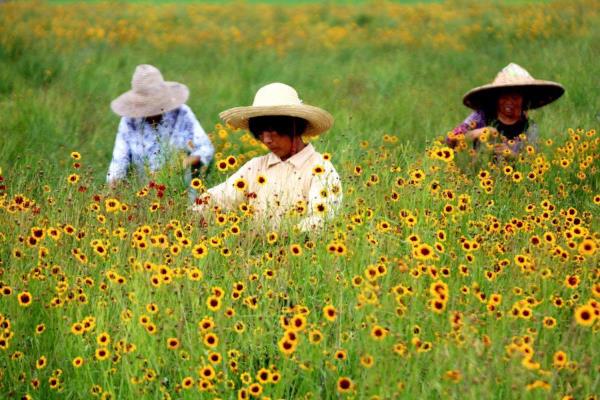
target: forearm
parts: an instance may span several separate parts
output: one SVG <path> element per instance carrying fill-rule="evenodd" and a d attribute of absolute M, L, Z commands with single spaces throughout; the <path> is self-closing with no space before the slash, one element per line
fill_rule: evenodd
<path fill-rule="evenodd" d="M 188 166 L 194 167 L 198 166 L 202 164 L 202 160 L 200 156 L 198 155 L 191 155 L 187 157 L 186 157 L 183 162 L 184 167 L 190 167 Z"/>

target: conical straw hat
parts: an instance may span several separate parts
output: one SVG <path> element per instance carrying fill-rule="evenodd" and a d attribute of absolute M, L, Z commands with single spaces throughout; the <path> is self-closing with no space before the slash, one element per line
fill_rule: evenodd
<path fill-rule="evenodd" d="M 490 105 L 495 105 L 500 94 L 507 91 L 514 91 L 520 93 L 524 96 L 525 103 L 525 108 L 530 109 L 539 108 L 556 100 L 563 94 L 565 90 L 563 86 L 556 82 L 535 79 L 522 67 L 514 63 L 510 63 L 498 73 L 496 77 L 492 83 L 474 88 L 465 94 L 463 98 L 463 103 L 468 107 L 478 110 Z"/>
<path fill-rule="evenodd" d="M 187 87 L 181 83 L 165 81 L 160 71 L 155 66 L 144 64 L 137 66 L 132 79 L 132 89 L 112 101 L 111 106 L 112 110 L 117 114 L 124 117 L 130 117 L 135 118 L 159 115 L 172 110 L 178 107 L 186 102 L 189 96 L 189 91 Z"/>
<path fill-rule="evenodd" d="M 332 127 L 334 120 L 330 113 L 320 108 L 305 104 L 300 99 L 296 90 L 291 86 L 281 83 L 271 83 L 259 89 L 254 98 L 252 106 L 238 107 L 233 108 L 223 111 L 219 115 L 222 120 L 235 128 L 248 129 L 248 122 L 249 118 L 262 116 L 290 116 L 302 118 L 308 121 L 308 125 L 304 135 L 311 136 L 315 136 L 324 133 Z"/>

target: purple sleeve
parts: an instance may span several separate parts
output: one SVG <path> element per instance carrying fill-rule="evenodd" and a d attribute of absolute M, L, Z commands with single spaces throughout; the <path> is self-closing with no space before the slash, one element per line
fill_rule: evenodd
<path fill-rule="evenodd" d="M 463 134 L 470 130 L 477 129 L 485 126 L 485 117 L 483 111 L 475 111 L 469 115 L 464 121 L 452 130 L 452 134 Z"/>
<path fill-rule="evenodd" d="M 483 127 L 485 126 L 485 116 L 483 111 L 479 110 L 473 112 L 462 122 L 452 130 L 446 138 L 445 141 L 447 145 L 452 145 L 453 142 L 450 141 L 450 136 L 461 135 L 465 134 L 467 131 Z"/>

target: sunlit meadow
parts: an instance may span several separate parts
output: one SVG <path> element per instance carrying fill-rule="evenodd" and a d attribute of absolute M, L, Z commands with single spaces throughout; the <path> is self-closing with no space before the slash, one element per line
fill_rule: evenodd
<path fill-rule="evenodd" d="M 507 4 L 463 1 L 405 5 L 380 1 L 351 5 L 163 4 L 153 5 L 116 3 L 62 4 L 14 1 L 0 5 L 0 398 L 67 399 L 87 398 L 260 399 L 401 398 L 596 399 L 600 391 L 600 284 L 598 215 L 600 207 L 598 114 L 600 110 L 600 4 L 594 0 Z M 328 109 L 337 120 L 333 129 L 313 143 L 332 160 L 343 180 L 344 206 L 322 231 L 309 234 L 252 226 L 252 208 L 247 204 L 232 212 L 216 212 L 205 222 L 188 210 L 190 186 L 200 191 L 226 178 L 249 158 L 266 152 L 248 133 L 219 125 L 218 112 L 233 106 L 250 104 L 257 88 L 275 80 L 295 85 L 304 101 Z M 190 105 L 216 145 L 216 160 L 208 176 L 185 183 L 178 158 L 149 182 L 131 181 L 113 190 L 103 186 L 118 122 L 107 105 L 128 88 L 134 66 L 143 63 L 158 65 L 167 80 L 181 81 L 191 87 Z M 512 60 L 524 66 L 537 78 L 560 81 L 568 90 L 561 100 L 533 113 L 542 137 L 511 162 L 494 162 L 486 146 L 475 157 L 462 145 L 454 151 L 444 146 L 442 136 L 467 115 L 460 96 L 470 88 L 491 81 L 495 73 Z M 289 215 L 290 223 L 306 212 L 306 204 L 298 204 Z"/>

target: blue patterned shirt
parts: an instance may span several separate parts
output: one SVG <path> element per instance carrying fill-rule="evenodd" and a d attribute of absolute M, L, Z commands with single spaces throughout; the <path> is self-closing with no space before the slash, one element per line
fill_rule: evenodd
<path fill-rule="evenodd" d="M 185 152 L 189 156 L 199 156 L 203 165 L 208 165 L 214 156 L 214 147 L 190 108 L 185 104 L 164 114 L 161 123 L 154 127 L 143 118 L 135 118 L 123 117 L 120 122 L 113 152 L 112 160 L 110 164 L 106 181 L 110 183 L 125 177 L 130 166 L 134 166 L 139 176 L 145 176 L 145 167 L 153 173 L 162 167 L 169 157 L 173 155 L 173 150 Z"/>

